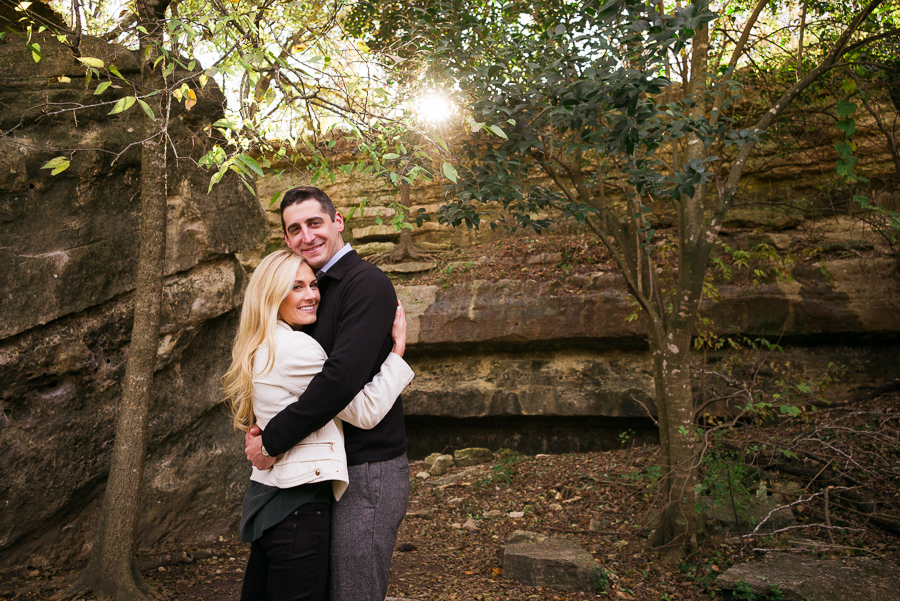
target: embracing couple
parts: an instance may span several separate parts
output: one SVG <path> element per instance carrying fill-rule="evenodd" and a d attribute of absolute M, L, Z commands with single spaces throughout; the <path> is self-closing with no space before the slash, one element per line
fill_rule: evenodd
<path fill-rule="evenodd" d="M 231 365 L 224 379 L 225 397 L 231 404 L 236 427 L 245 432 L 246 455 L 254 466 L 242 510 L 240 537 L 252 544 L 241 595 L 241 601 L 325 600 L 338 601 L 383 601 L 387 592 L 390 562 L 399 526 L 406 513 L 409 485 L 403 410 L 399 395 L 414 375 L 402 358 L 406 340 L 406 319 L 390 281 L 378 268 L 360 258 L 341 238 L 345 223 L 325 192 L 313 187 L 297 187 L 286 192 L 281 203 L 282 227 L 288 248 L 267 256 L 254 271 L 246 292 Z"/>

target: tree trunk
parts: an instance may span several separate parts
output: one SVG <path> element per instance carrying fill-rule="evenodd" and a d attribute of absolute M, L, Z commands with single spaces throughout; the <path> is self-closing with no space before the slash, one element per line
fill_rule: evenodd
<path fill-rule="evenodd" d="M 375 257 L 375 262 L 398 263 L 406 261 L 414 261 L 429 260 L 428 252 L 421 249 L 412 242 L 412 229 L 404 227 L 400 229 L 399 236 L 399 244 L 389 251 L 382 255 Z M 410 197 L 410 184 L 405 182 L 401 184 L 401 193 L 400 204 L 408 210 L 411 206 Z"/>
<path fill-rule="evenodd" d="M 150 400 L 157 356 L 166 242 L 166 201 L 167 170 L 165 125 L 167 120 L 161 107 L 167 94 L 161 93 L 147 99 L 157 117 L 155 122 L 147 119 L 142 147 L 140 249 L 134 303 L 134 318 L 121 402 L 117 412 L 115 444 L 96 540 L 88 567 L 82 579 L 82 585 L 92 590 L 98 598 L 124 600 L 145 598 L 147 588 L 135 566 L 134 557 L 135 531 L 142 498 L 141 487 L 145 461 Z M 149 33 L 141 42 L 143 90 L 158 90 L 165 87 L 160 64 L 154 71 L 153 62 L 158 54 L 157 45 L 162 39 L 162 19 L 167 3 L 150 0 L 139 3 L 140 20 Z"/>
<path fill-rule="evenodd" d="M 689 550 L 695 543 L 697 522 L 694 487 L 697 482 L 697 448 L 693 417 L 693 398 L 689 367 L 691 335 L 687 330 L 666 332 L 660 322 L 648 326 L 654 372 L 663 474 L 659 487 L 661 506 L 656 527 L 650 541 L 655 546 L 676 545 Z"/>

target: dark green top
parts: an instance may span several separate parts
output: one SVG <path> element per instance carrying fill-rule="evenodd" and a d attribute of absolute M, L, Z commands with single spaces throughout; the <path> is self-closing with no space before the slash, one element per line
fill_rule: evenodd
<path fill-rule="evenodd" d="M 305 484 L 295 487 L 282 489 L 251 481 L 244 498 L 239 532 L 241 541 L 247 543 L 252 542 L 261 537 L 265 530 L 278 524 L 300 506 L 309 503 L 323 502 L 329 504 L 333 501 L 332 480 Z"/>

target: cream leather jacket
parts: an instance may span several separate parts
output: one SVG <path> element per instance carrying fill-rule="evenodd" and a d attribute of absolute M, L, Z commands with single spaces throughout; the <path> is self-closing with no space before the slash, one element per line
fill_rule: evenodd
<path fill-rule="evenodd" d="M 343 434 L 342 420 L 364 429 L 371 429 L 386 415 L 401 392 L 413 379 L 414 373 L 401 357 L 391 352 L 380 371 L 336 418 L 279 457 L 272 469 L 263 471 L 253 468 L 251 480 L 280 488 L 287 488 L 311 482 L 332 480 L 335 499 L 339 500 L 348 485 L 347 465 Z M 256 353 L 254 367 L 253 407 L 258 425 L 264 430 L 269 421 L 283 409 L 297 400 L 313 377 L 321 370 L 327 357 L 321 346 L 307 334 L 293 330 L 286 324 L 279 320 L 275 333 L 275 349 L 274 362 L 267 370 L 268 348 L 264 346 Z"/>

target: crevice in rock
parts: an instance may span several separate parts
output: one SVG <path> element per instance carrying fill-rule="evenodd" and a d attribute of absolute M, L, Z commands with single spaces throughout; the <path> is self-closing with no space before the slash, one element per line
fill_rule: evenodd
<path fill-rule="evenodd" d="M 405 421 L 409 446 L 408 455 L 411 460 L 419 460 L 434 452 L 448 453 L 465 447 L 484 447 L 495 451 L 501 448 L 507 448 L 526 455 L 602 451 L 637 445 L 658 444 L 658 431 L 650 418 L 635 418 L 588 416 L 520 416 L 510 415 L 470 418 L 451 418 L 439 416 L 426 416 L 406 415 Z"/>

